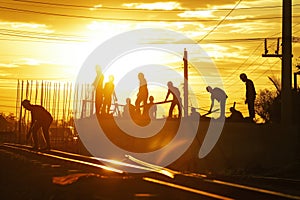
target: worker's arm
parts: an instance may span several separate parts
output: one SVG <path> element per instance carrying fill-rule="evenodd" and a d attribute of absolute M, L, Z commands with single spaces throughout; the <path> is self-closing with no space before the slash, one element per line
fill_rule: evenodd
<path fill-rule="evenodd" d="M 211 113 L 212 111 L 213 106 L 214 108 L 214 98 L 211 97 L 211 105 L 209 110 L 208 113 Z"/>
<path fill-rule="evenodd" d="M 168 90 L 165 100 L 166 102 L 170 94 L 170 90 Z"/>
<path fill-rule="evenodd" d="M 116 102 L 118 101 L 115 91 L 113 93 L 113 97 Z"/>

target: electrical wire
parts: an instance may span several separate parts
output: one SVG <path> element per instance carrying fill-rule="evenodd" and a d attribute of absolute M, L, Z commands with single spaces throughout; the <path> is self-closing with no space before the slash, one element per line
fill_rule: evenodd
<path fill-rule="evenodd" d="M 219 27 L 217 26 L 220 26 L 226 19 L 236 8 L 241 2 L 243 0 L 239 0 L 236 4 L 227 14 L 228 15 L 225 15 L 223 19 L 218 22 L 216 26 L 212 29 L 199 40 L 196 42 L 199 43 L 201 42 L 207 37 L 214 31 Z"/>
<path fill-rule="evenodd" d="M 211 8 L 205 9 L 207 8 L 199 9 L 183 9 L 185 8 L 168 10 L 166 9 L 155 9 L 135 8 L 131 8 L 117 7 L 103 6 L 99 6 L 101 7 L 96 7 L 97 10 L 103 10 L 101 9 L 107 10 L 111 10 L 130 11 L 139 11 L 146 12 L 144 11 L 151 12 L 176 12 L 195 11 L 208 11 L 206 10 L 213 11 L 228 11 L 232 9 L 227 8 Z M 86 5 L 67 4 L 59 3 L 54 3 L 37 1 L 25 0 L 15 0 L 13 1 L 19 2 L 37 4 L 52 6 L 66 7 L 81 8 L 88 9 L 95 8 L 95 5 L 86 6 Z M 236 10 L 265 9 L 283 8 L 282 7 L 282 5 L 275 5 L 271 6 L 260 6 L 246 7 L 236 8 Z M 300 4 L 293 4 L 293 7 L 299 6 Z"/>
<path fill-rule="evenodd" d="M 5 10 L 9 10 L 18 12 L 22 12 L 38 14 L 53 16 L 64 17 L 72 18 L 87 19 L 99 20 L 110 21 L 123 21 L 144 22 L 211 22 L 220 21 L 217 19 L 189 19 L 191 20 L 184 19 L 186 20 L 178 19 L 146 19 L 126 18 L 120 18 L 102 17 L 98 17 L 83 15 L 62 14 L 58 13 L 49 12 L 39 11 L 24 9 L 14 8 L 2 6 L 0 6 L 0 9 Z M 230 21 L 247 21 L 266 20 L 277 19 L 281 19 L 281 16 L 274 16 L 270 17 L 262 17 L 256 18 L 252 17 L 240 19 L 241 18 L 234 19 L 230 19 Z M 300 15 L 295 15 L 297 16 L 293 16 L 293 18 L 299 18 L 300 16 Z"/>

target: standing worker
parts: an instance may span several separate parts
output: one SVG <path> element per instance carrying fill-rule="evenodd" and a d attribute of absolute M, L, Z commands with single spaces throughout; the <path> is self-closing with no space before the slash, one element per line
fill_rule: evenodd
<path fill-rule="evenodd" d="M 103 102 L 103 85 L 104 75 L 103 75 L 101 67 L 98 65 L 96 65 L 96 72 L 97 74 L 95 79 L 93 83 L 95 90 L 95 96 L 96 94 L 95 102 L 96 114 L 98 114 L 100 113 Z"/>
<path fill-rule="evenodd" d="M 131 105 L 131 100 L 130 98 L 126 98 L 126 105 L 124 107 L 123 117 L 127 119 L 133 119 L 135 115 L 135 107 L 132 103 Z"/>
<path fill-rule="evenodd" d="M 117 99 L 114 89 L 114 76 L 112 75 L 109 76 L 109 81 L 105 83 L 103 94 L 104 99 L 103 100 L 102 110 L 101 114 L 103 115 L 107 115 L 110 114 L 110 110 L 112 99 L 113 98 L 116 103 Z"/>
<path fill-rule="evenodd" d="M 245 81 L 246 87 L 246 97 L 245 104 L 248 104 L 248 108 L 250 120 L 253 122 L 253 121 L 255 117 L 255 113 L 254 104 L 256 96 L 256 93 L 254 85 L 252 80 L 248 79 L 246 75 L 247 74 L 242 73 L 241 75 L 240 73 L 240 78 L 244 83 Z"/>
<path fill-rule="evenodd" d="M 139 83 L 139 91 L 137 95 L 137 98 L 135 102 L 136 111 L 138 115 L 144 114 L 140 112 L 141 102 L 143 102 L 143 106 L 145 106 L 147 104 L 148 94 L 147 82 L 145 78 L 143 73 L 139 73 L 138 75 Z M 144 113 L 144 110 L 143 111 Z"/>
<path fill-rule="evenodd" d="M 34 145 L 33 144 L 33 149 L 37 150 L 39 147 L 38 142 L 38 138 L 37 133 L 40 128 L 42 128 L 44 137 L 46 142 L 46 146 L 45 150 L 50 150 L 50 145 L 49 128 L 53 120 L 53 118 L 49 112 L 43 107 L 39 105 L 32 105 L 29 100 L 24 100 L 23 102 L 22 100 L 22 105 L 25 109 L 30 111 L 31 113 L 32 120 L 31 121 L 31 125 L 28 133 L 27 134 L 26 139 L 28 140 L 31 134 L 32 133 Z"/>
<path fill-rule="evenodd" d="M 154 98 L 155 97 L 151 96 L 149 98 L 149 104 L 147 104 L 144 106 L 143 117 L 146 119 L 156 119 L 157 113 L 157 106 L 154 102 Z"/>

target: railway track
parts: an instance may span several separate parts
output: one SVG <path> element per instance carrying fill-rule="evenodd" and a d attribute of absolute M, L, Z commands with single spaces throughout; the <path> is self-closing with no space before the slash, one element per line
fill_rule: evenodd
<path fill-rule="evenodd" d="M 96 185 L 101 183 L 103 190 L 91 191 L 90 193 L 96 192 L 99 196 L 103 195 L 102 199 L 129 199 L 195 199 L 273 199 L 295 199 L 300 200 L 300 195 L 295 193 L 289 193 L 285 191 L 274 190 L 263 187 L 263 180 L 259 186 L 253 186 L 250 181 L 249 184 L 243 184 L 222 179 L 211 178 L 203 174 L 183 173 L 165 168 L 141 161 L 135 158 L 128 156 L 127 162 L 123 162 L 112 160 L 85 156 L 56 150 L 44 151 L 33 151 L 30 146 L 9 143 L 5 143 L 0 146 L 1 150 L 25 157 L 29 159 L 33 157 L 37 160 L 50 160 L 66 165 L 66 168 L 76 168 L 84 169 L 84 173 L 69 173 L 64 177 L 61 178 L 81 176 L 92 176 L 100 178 L 94 183 L 92 183 L 88 189 L 90 191 Z M 144 173 L 130 174 L 125 171 L 121 170 L 120 166 L 124 167 L 131 167 L 146 171 Z M 299 187 L 300 183 L 295 180 L 290 180 L 285 187 Z M 119 193 L 108 194 L 112 185 L 118 188 Z M 282 181 L 278 178 L 276 184 Z M 103 182 L 103 177 L 107 178 Z M 118 181 L 114 183 L 113 179 Z M 85 198 L 89 200 L 94 198 Z"/>

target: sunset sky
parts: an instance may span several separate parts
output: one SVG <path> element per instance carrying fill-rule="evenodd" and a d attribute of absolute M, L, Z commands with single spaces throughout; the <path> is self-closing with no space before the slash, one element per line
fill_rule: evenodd
<path fill-rule="evenodd" d="M 50 80 L 64 82 L 74 82 L 83 63 L 91 52 L 97 47 L 114 36 L 124 32 L 141 28 L 157 28 L 166 29 L 180 33 L 193 40 L 201 46 L 211 59 L 218 70 L 223 81 L 224 89 L 228 95 L 227 108 L 233 105 L 233 101 L 237 101 L 237 108 L 247 115 L 247 108 L 244 103 L 245 85 L 239 78 L 240 73 L 245 73 L 253 80 L 257 91 L 266 88 L 275 89 L 267 76 L 280 78 L 281 68 L 281 60 L 277 58 L 265 58 L 261 56 L 264 52 L 264 38 L 268 38 L 268 45 L 269 53 L 275 53 L 277 42 L 277 38 L 281 36 L 282 1 L 276 0 L 250 0 L 244 1 L 228 0 L 152 1 L 148 0 L 108 1 L 84 0 L 71 1 L 65 0 L 0 0 L 0 112 L 15 112 L 16 88 L 18 79 L 29 80 Z M 292 30 L 294 39 L 293 46 L 293 71 L 297 71 L 296 65 L 300 63 L 300 1 L 293 0 L 293 7 Z M 205 89 L 205 84 L 191 75 L 191 80 L 200 106 L 204 109 L 209 109 L 209 96 Z M 169 65 L 178 71 L 182 70 L 182 60 L 169 60 L 166 55 L 160 64 Z M 138 64 L 151 64 L 145 61 L 149 56 L 141 55 L 135 57 Z M 118 63 L 124 67 L 132 64 L 132 60 L 124 59 Z M 173 41 L 166 34 L 166 41 Z M 163 98 L 157 97 L 156 100 L 163 100 L 165 96 L 164 92 Z M 196 66 L 201 69 L 205 70 L 205 66 Z"/>

